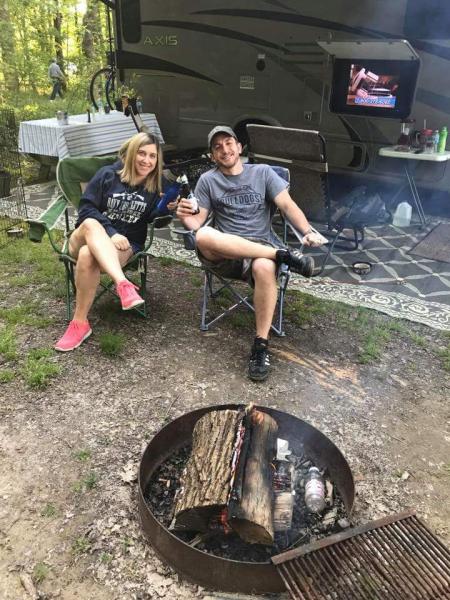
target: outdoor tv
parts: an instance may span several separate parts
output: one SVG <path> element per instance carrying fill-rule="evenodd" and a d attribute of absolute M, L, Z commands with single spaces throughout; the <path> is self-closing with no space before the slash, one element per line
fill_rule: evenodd
<path fill-rule="evenodd" d="M 401 119 L 408 117 L 412 108 L 420 64 L 419 60 L 354 59 L 334 58 L 333 67 L 332 84 L 330 98 L 330 111 L 335 113 L 369 117 L 379 117 Z"/>

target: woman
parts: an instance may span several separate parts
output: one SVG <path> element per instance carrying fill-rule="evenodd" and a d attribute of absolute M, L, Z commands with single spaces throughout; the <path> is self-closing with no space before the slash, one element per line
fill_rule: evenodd
<path fill-rule="evenodd" d="M 102 272 L 107 273 L 114 282 L 124 311 L 145 303 L 136 290 L 136 286 L 125 278 L 122 268 L 134 254 L 143 248 L 147 233 L 147 224 L 159 214 L 156 205 L 160 197 L 162 166 L 162 153 L 157 139 L 149 133 L 138 133 L 123 144 L 119 151 L 119 160 L 112 165 L 101 168 L 91 180 L 81 198 L 77 225 L 69 240 L 69 254 L 77 260 L 75 272 L 76 296 L 76 306 L 74 316 L 62 338 L 55 344 L 55 349 L 61 351 L 72 351 L 91 335 L 92 331 L 87 319 L 88 313 L 93 303 Z M 174 202 L 167 207 L 171 210 L 176 206 Z"/>

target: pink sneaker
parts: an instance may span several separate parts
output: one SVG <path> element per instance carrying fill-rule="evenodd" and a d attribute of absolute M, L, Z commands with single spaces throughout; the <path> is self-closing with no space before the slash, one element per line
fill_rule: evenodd
<path fill-rule="evenodd" d="M 81 345 L 83 341 L 87 339 L 91 334 L 92 330 L 88 321 L 83 323 L 72 320 L 69 325 L 66 331 L 59 341 L 55 344 L 54 348 L 58 351 L 65 352 L 73 350 Z"/>
<path fill-rule="evenodd" d="M 131 282 L 127 280 L 123 280 L 116 286 L 116 290 L 121 302 L 123 310 L 129 310 L 139 305 L 143 305 L 145 301 L 141 297 L 136 291 L 139 288 Z"/>

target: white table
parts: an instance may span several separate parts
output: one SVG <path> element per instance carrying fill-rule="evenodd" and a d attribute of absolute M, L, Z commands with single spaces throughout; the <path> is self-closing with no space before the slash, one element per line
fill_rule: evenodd
<path fill-rule="evenodd" d="M 87 114 L 77 115 L 68 115 L 68 125 L 59 125 L 56 118 L 51 118 L 21 122 L 19 130 L 19 151 L 28 154 L 61 158 L 69 156 L 95 156 L 113 154 L 119 150 L 121 144 L 137 132 L 136 128 L 131 117 L 127 117 L 121 112 L 113 111 L 109 114 L 95 115 L 95 119 L 90 124 L 87 120 Z M 155 114 L 143 113 L 141 117 L 151 132 L 158 137 L 161 143 L 164 142 Z"/>
<path fill-rule="evenodd" d="M 430 153 L 422 152 L 418 153 L 413 150 L 411 151 L 400 151 L 396 150 L 396 146 L 391 146 L 387 147 L 381 147 L 378 152 L 380 156 L 403 159 L 405 160 L 404 167 L 405 174 L 410 187 L 411 192 L 421 224 L 425 225 L 427 221 L 423 209 L 421 201 L 413 175 L 412 171 L 410 169 L 410 161 L 447 162 L 450 158 L 450 151 L 446 151 L 442 153 Z"/>

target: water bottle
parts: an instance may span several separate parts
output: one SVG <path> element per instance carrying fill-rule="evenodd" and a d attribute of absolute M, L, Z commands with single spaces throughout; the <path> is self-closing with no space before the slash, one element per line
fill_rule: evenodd
<path fill-rule="evenodd" d="M 440 131 L 439 135 L 438 152 L 439 153 L 445 153 L 447 134 L 447 127 L 443 126 Z"/>
<path fill-rule="evenodd" d="M 406 227 L 410 225 L 411 221 L 412 211 L 412 207 L 408 202 L 404 201 L 404 202 L 399 203 L 397 207 L 393 216 L 393 225 L 400 227 Z"/>
<path fill-rule="evenodd" d="M 188 199 L 192 202 L 192 214 L 194 215 L 199 214 L 200 210 L 197 198 L 195 197 L 190 185 L 187 177 L 184 173 L 179 179 L 182 186 L 180 193 L 181 197 Z"/>
<path fill-rule="evenodd" d="M 104 114 L 104 106 L 102 101 L 101 98 L 98 98 L 97 102 L 98 112 L 100 115 Z"/>
<path fill-rule="evenodd" d="M 166 190 L 164 194 L 160 199 L 157 204 L 157 208 L 160 213 L 164 213 L 167 212 L 167 204 L 173 201 L 179 196 L 182 185 L 180 181 L 176 180 L 175 182 L 172 182 Z"/>
<path fill-rule="evenodd" d="M 322 512 L 325 507 L 325 488 L 323 479 L 318 468 L 316 467 L 310 467 L 306 481 L 305 488 L 305 502 L 307 509 L 311 512 L 318 513 Z"/>
<path fill-rule="evenodd" d="M 438 152 L 439 138 L 439 130 L 434 130 L 433 137 L 433 150 L 435 153 Z"/>
<path fill-rule="evenodd" d="M 137 111 L 140 115 L 141 114 L 143 113 L 143 105 L 142 100 L 139 96 L 136 101 L 136 105 Z"/>

